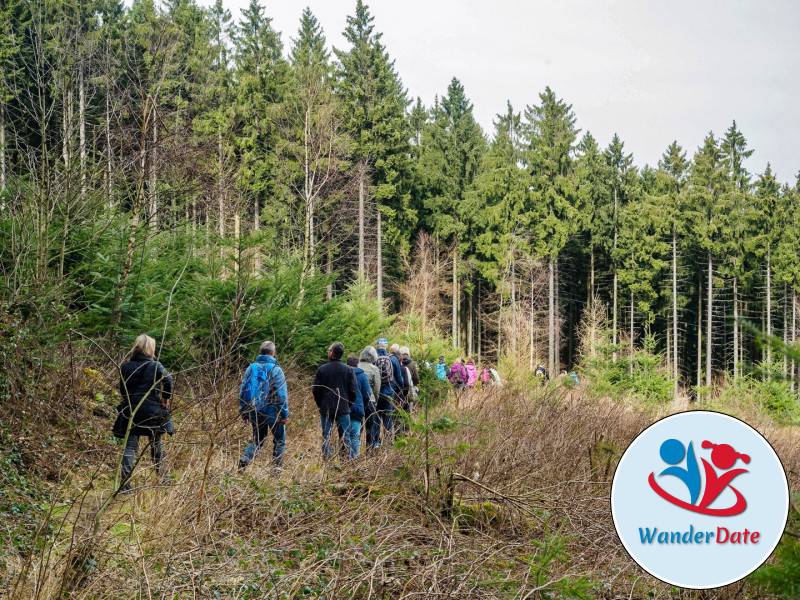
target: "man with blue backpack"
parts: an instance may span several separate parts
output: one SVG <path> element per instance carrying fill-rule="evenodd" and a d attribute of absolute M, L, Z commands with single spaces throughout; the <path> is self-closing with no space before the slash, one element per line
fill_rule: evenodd
<path fill-rule="evenodd" d="M 271 433 L 273 437 L 273 464 L 277 469 L 281 469 L 285 447 L 285 427 L 289 417 L 287 384 L 283 370 L 278 364 L 275 356 L 276 348 L 274 342 L 266 341 L 261 344 L 259 355 L 245 372 L 239 394 L 239 410 L 241 417 L 252 425 L 253 441 L 248 445 L 239 461 L 240 471 L 250 464 Z"/>

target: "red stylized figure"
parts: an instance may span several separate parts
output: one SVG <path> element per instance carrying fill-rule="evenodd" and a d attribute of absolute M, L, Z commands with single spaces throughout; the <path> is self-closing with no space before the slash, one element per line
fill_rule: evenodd
<path fill-rule="evenodd" d="M 706 459 L 702 458 L 705 475 L 705 490 L 699 504 L 700 507 L 709 507 L 729 485 L 737 497 L 737 501 L 733 508 L 741 508 L 740 513 L 746 506 L 746 501 L 739 491 L 730 485 L 734 478 L 749 471 L 742 468 L 730 470 L 719 475 Z M 749 455 L 737 452 L 730 444 L 715 444 L 705 439 L 700 446 L 705 449 L 712 449 L 711 458 L 713 465 L 722 470 L 731 469 L 739 458 L 747 465 L 750 461 Z"/>

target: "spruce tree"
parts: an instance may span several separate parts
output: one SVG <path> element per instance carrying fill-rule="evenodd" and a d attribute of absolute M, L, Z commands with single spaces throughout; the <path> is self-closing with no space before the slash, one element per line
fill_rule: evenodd
<path fill-rule="evenodd" d="M 539 96 L 540 104 L 526 106 L 521 130 L 524 148 L 523 162 L 532 179 L 531 191 L 536 218 L 534 232 L 536 254 L 547 261 L 549 282 L 548 337 L 548 361 L 550 372 L 554 373 L 559 365 L 559 352 L 556 329 L 557 313 L 556 298 L 557 276 L 556 271 L 559 254 L 577 229 L 581 210 L 576 182 L 573 172 L 573 152 L 578 132 L 575 126 L 575 116 L 571 105 L 558 98 L 551 88 L 547 87 Z"/>
<path fill-rule="evenodd" d="M 410 132 L 406 112 L 408 102 L 406 91 L 382 41 L 382 34 L 375 31 L 373 17 L 363 0 L 357 0 L 355 15 L 348 16 L 344 36 L 349 45 L 349 49 L 333 49 L 338 61 L 336 77 L 336 92 L 341 102 L 345 128 L 353 140 L 352 162 L 363 164 L 362 177 L 369 175 L 369 185 L 362 181 L 359 187 L 372 194 L 378 206 L 377 237 L 377 291 L 379 299 L 383 300 L 384 288 L 383 246 L 384 238 L 383 216 L 387 217 L 385 237 L 393 251 L 390 256 L 396 261 L 407 252 L 410 245 L 407 233 L 415 218 L 410 206 L 408 179 L 410 174 L 409 151 Z"/>
<path fill-rule="evenodd" d="M 765 307 L 766 333 L 769 338 L 773 332 L 773 272 L 772 257 L 781 235 L 783 222 L 785 215 L 781 205 L 781 195 L 780 185 L 769 162 L 766 169 L 758 178 L 755 187 L 755 195 L 756 209 L 754 215 L 758 232 L 756 242 L 755 253 L 763 263 L 765 275 Z M 772 360 L 772 351 L 771 344 L 766 344 L 765 359 L 769 370 Z"/>

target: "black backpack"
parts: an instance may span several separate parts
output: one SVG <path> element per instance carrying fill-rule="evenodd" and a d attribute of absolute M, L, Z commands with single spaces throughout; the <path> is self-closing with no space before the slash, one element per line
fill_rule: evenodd
<path fill-rule="evenodd" d="M 375 363 L 380 372 L 381 382 L 382 385 L 392 384 L 394 382 L 393 367 L 390 356 L 386 355 L 380 355 Z"/>

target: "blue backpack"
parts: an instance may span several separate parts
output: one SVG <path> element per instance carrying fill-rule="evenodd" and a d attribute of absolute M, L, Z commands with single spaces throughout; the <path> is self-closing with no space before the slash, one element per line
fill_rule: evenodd
<path fill-rule="evenodd" d="M 272 363 L 269 365 L 265 366 L 257 362 L 252 364 L 248 370 L 248 376 L 242 383 L 240 391 L 240 414 L 248 413 L 255 409 L 264 408 L 269 402 L 272 391 L 272 385 L 270 374 L 277 363 Z"/>

